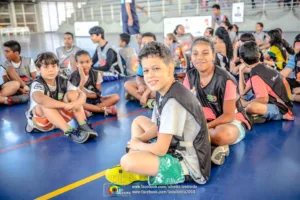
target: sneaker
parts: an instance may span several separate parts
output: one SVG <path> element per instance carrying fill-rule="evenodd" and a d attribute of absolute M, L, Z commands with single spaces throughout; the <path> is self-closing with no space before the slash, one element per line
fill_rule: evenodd
<path fill-rule="evenodd" d="M 124 171 L 120 165 L 118 165 L 114 167 L 107 170 L 106 169 L 105 175 L 107 180 L 112 183 L 118 185 L 128 185 L 136 181 L 146 181 L 148 180 L 148 176 L 140 175 L 129 172 Z"/>
<path fill-rule="evenodd" d="M 71 138 L 74 142 L 78 143 L 82 144 L 80 143 L 84 143 L 89 139 L 90 135 L 89 132 L 83 131 L 84 130 L 73 129 L 73 130 L 63 134 Z"/>
<path fill-rule="evenodd" d="M 131 142 L 127 142 L 126 150 L 125 148 L 126 153 L 128 153 L 130 149 L 129 144 Z"/>
<path fill-rule="evenodd" d="M 83 125 L 79 125 L 78 129 L 79 131 L 83 131 L 89 133 L 90 137 L 90 138 L 94 139 L 94 138 L 98 137 L 97 131 L 96 133 L 92 128 L 90 124 L 87 123 Z"/>
<path fill-rule="evenodd" d="M 21 94 L 23 95 L 19 95 L 7 97 L 7 105 L 11 105 L 9 106 L 13 105 L 27 103 L 29 99 L 29 96 L 26 94 Z"/>
<path fill-rule="evenodd" d="M 107 107 L 104 107 L 104 114 L 105 116 L 110 115 L 117 115 L 117 107 L 115 106 L 111 106 Z"/>
<path fill-rule="evenodd" d="M 266 118 L 262 117 L 264 116 L 258 115 L 250 115 L 250 120 L 252 123 L 253 124 L 261 124 L 266 122 Z"/>
<path fill-rule="evenodd" d="M 42 132 L 37 129 L 33 127 L 27 123 L 25 129 L 26 132 L 29 133 L 37 133 Z"/>
<path fill-rule="evenodd" d="M 127 92 L 125 92 L 125 99 L 129 101 L 135 101 L 136 100 L 134 96 L 133 96 Z"/>
<path fill-rule="evenodd" d="M 218 165 L 223 165 L 223 164 L 225 161 L 225 156 L 228 156 L 230 152 L 229 147 L 228 145 L 223 145 L 225 146 L 219 146 L 216 148 L 214 150 L 211 157 L 211 161 L 215 164 Z"/>

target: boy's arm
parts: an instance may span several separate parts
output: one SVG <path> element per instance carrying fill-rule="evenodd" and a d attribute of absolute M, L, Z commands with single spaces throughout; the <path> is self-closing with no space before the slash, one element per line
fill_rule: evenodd
<path fill-rule="evenodd" d="M 96 99 L 100 97 L 96 94 L 94 93 L 89 93 L 84 91 L 86 95 L 86 97 L 92 99 Z M 97 84 L 96 87 L 100 92 L 101 90 L 101 84 Z"/>
<path fill-rule="evenodd" d="M 139 6 L 141 5 L 136 4 L 135 8 L 136 6 L 136 8 L 141 10 L 142 11 L 147 15 L 148 14 L 147 10 L 143 7 Z"/>
<path fill-rule="evenodd" d="M 67 104 L 63 102 L 58 101 L 49 97 L 46 95 L 41 91 L 34 91 L 32 95 L 33 100 L 39 105 L 43 107 L 56 109 L 60 108 L 64 108 Z"/>
<path fill-rule="evenodd" d="M 7 75 L 3 75 L 3 78 L 2 76 L 4 83 L 5 83 L 9 81 L 9 79 Z"/>
<path fill-rule="evenodd" d="M 151 153 L 158 156 L 165 156 L 168 151 L 173 135 L 169 134 L 158 133 L 157 141 L 154 143 L 150 143 L 152 144 L 145 143 L 140 140 L 135 138 L 130 141 L 130 148 L 132 148 L 134 150 L 150 152 Z"/>
<path fill-rule="evenodd" d="M 286 67 L 279 73 L 282 75 L 286 78 L 294 71 L 290 68 Z"/>
<path fill-rule="evenodd" d="M 219 116 L 219 117 L 212 121 L 208 123 L 208 128 L 214 128 L 219 125 L 229 123 L 233 121 L 234 121 L 235 117 L 235 111 L 236 99 L 232 100 L 225 100 L 223 106 L 223 114 Z"/>

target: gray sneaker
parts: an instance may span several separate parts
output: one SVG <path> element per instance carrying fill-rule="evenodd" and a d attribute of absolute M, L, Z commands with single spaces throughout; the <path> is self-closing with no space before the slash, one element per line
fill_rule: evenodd
<path fill-rule="evenodd" d="M 89 133 L 90 137 L 90 138 L 94 139 L 94 138 L 98 137 L 98 136 L 97 132 L 93 130 L 90 124 L 87 123 L 83 125 L 80 125 L 78 128 L 79 131 L 83 131 Z"/>
<path fill-rule="evenodd" d="M 63 134 L 71 138 L 74 142 L 78 143 L 82 144 L 80 143 L 84 143 L 89 139 L 90 135 L 88 132 L 80 130 L 74 129 L 73 130 Z"/>
<path fill-rule="evenodd" d="M 228 145 L 223 145 L 225 146 L 219 146 L 216 148 L 214 150 L 211 157 L 211 161 L 215 164 L 218 165 L 223 165 L 223 164 L 225 161 L 225 156 L 228 156 L 230 152 L 229 147 Z"/>
<path fill-rule="evenodd" d="M 127 92 L 125 92 L 125 99 L 129 101 L 136 101 L 135 97 L 130 94 Z"/>

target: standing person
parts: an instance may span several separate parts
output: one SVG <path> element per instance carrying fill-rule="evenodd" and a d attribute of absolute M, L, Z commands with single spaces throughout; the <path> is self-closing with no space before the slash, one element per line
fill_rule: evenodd
<path fill-rule="evenodd" d="M 256 30 L 253 34 L 255 38 L 256 42 L 260 47 L 261 50 L 264 49 L 268 48 L 270 46 L 265 46 L 264 44 L 268 45 L 267 44 L 269 43 L 266 40 L 267 34 L 263 31 L 264 25 L 262 22 L 257 22 L 256 25 L 255 30 Z"/>
<path fill-rule="evenodd" d="M 223 22 L 228 21 L 227 17 L 226 16 L 221 14 L 221 9 L 219 5 L 218 4 L 214 4 L 212 7 L 213 11 L 212 20 L 213 18 L 213 24 L 212 28 L 215 28 L 215 24 L 217 24 L 219 27 Z"/>
<path fill-rule="evenodd" d="M 147 14 L 147 10 L 140 6 L 135 3 L 135 0 L 121 0 L 121 8 L 123 27 L 123 32 L 128 34 L 133 35 L 140 33 L 139 28 L 140 30 L 139 22 L 137 14 L 136 9 L 137 8 L 141 10 Z"/>

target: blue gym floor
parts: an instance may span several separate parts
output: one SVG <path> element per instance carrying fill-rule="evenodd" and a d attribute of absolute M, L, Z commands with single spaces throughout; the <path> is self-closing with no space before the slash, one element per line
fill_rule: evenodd
<path fill-rule="evenodd" d="M 119 163 L 121 157 L 125 152 L 125 146 L 130 137 L 130 126 L 135 117 L 140 115 L 151 116 L 151 111 L 140 107 L 137 103 L 129 102 L 124 99 L 124 89 L 123 85 L 126 79 L 120 81 L 103 83 L 103 94 L 119 93 L 121 100 L 117 105 L 119 113 L 118 117 L 104 117 L 100 115 L 91 117 L 90 122 L 92 122 L 95 130 L 99 133 L 99 137 L 84 144 L 76 144 L 66 137 L 59 130 L 46 133 L 39 133 L 27 134 L 24 129 L 26 122 L 24 115 L 27 105 L 18 105 L 10 107 L 0 106 L 0 200 L 17 199 L 47 199 L 51 197 L 55 199 L 106 199 L 107 191 L 104 187 L 107 182 L 103 175 L 103 171 Z M 231 200 L 236 199 L 272 199 L 285 200 L 300 199 L 300 105 L 295 103 L 294 113 L 296 118 L 294 122 L 286 121 L 271 122 L 261 125 L 255 125 L 254 129 L 248 132 L 244 140 L 230 148 L 230 155 L 226 160 L 223 166 L 213 166 L 209 182 L 205 185 L 198 185 L 190 183 L 179 185 L 194 187 L 195 194 L 185 195 L 171 195 L 167 194 L 161 195 L 131 195 L 131 197 L 117 197 L 113 199 L 162 199 L 166 200 L 181 199 L 208 199 L 212 200 L 221 199 Z M 37 49 L 44 49 L 42 44 L 35 49 L 31 48 L 33 58 L 38 53 Z M 145 183 L 138 183 L 134 185 L 145 185 Z M 32 43 L 36 44 L 36 40 L 32 40 L 31 36 Z M 178 190 L 191 190 L 186 188 Z M 52 46 L 47 50 L 53 50 Z M 25 54 L 29 52 L 25 49 Z"/>

